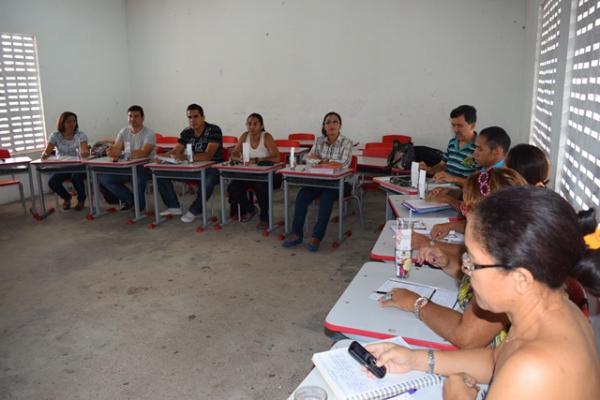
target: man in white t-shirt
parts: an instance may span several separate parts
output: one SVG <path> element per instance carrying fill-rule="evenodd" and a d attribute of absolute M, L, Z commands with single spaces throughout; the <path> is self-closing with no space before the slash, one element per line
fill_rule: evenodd
<path fill-rule="evenodd" d="M 122 129 L 118 134 L 114 144 L 109 148 L 107 152 L 109 156 L 116 160 L 121 157 L 132 159 L 145 158 L 152 158 L 155 153 L 155 145 L 156 141 L 154 132 L 143 125 L 144 119 L 144 112 L 142 106 L 134 105 L 128 108 L 128 127 Z M 100 175 L 100 182 L 109 192 L 119 199 L 122 204 L 121 210 L 128 210 L 132 208 L 134 203 L 133 194 L 125 184 L 131 182 L 131 177 L 126 175 Z M 137 165 L 139 203 L 141 212 L 145 209 L 145 185 L 150 176 L 145 171 L 143 165 Z"/>

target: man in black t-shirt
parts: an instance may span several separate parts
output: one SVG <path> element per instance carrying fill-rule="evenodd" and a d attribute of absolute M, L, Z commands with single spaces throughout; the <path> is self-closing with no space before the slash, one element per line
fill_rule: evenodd
<path fill-rule="evenodd" d="M 221 162 L 223 158 L 222 131 L 218 126 L 206 122 L 202 107 L 196 104 L 192 104 L 187 107 L 187 116 L 190 127 L 183 130 L 176 146 L 167 156 L 171 156 L 179 160 L 187 160 L 185 152 L 187 145 L 191 145 L 194 161 L 214 161 Z M 181 215 L 182 211 L 171 179 L 161 177 L 158 181 L 158 189 L 162 199 L 168 209 L 160 215 Z M 188 210 L 180 219 L 187 224 L 203 213 L 202 206 L 201 192 L 199 189 L 197 197 Z M 208 200 L 212 194 L 214 188 L 219 182 L 219 174 L 216 168 L 208 168 L 205 172 L 206 199 Z"/>

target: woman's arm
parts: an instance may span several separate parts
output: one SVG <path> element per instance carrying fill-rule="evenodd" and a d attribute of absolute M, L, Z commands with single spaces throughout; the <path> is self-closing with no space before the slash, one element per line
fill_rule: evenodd
<path fill-rule="evenodd" d="M 266 161 L 279 162 L 280 160 L 280 155 L 276 144 L 274 139 L 270 133 L 266 132 L 264 134 L 264 143 L 265 147 L 269 150 L 270 155 L 271 156 L 260 159 L 259 161 Z"/>
<path fill-rule="evenodd" d="M 243 133 L 242 134 L 238 140 L 238 141 L 232 150 L 230 154 L 230 159 L 235 160 L 241 160 L 242 156 L 242 151 L 243 143 L 246 142 L 248 133 L 247 131 Z"/>
<path fill-rule="evenodd" d="M 55 147 L 55 145 L 49 142 L 44 150 L 41 155 L 41 159 L 47 159 L 49 156 L 53 151 Z"/>
<path fill-rule="evenodd" d="M 87 142 L 88 141 L 84 141 L 80 142 L 80 153 L 81 157 L 85 158 L 89 157 L 90 153 L 90 147 Z"/>

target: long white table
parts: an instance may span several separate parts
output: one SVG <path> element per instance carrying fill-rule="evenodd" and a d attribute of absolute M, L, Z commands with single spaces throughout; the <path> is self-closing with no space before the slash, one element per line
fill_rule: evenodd
<path fill-rule="evenodd" d="M 362 267 L 328 314 L 325 321 L 324 326 L 331 331 L 363 337 L 367 340 L 384 339 L 395 336 L 402 336 L 409 344 L 442 349 L 454 349 L 452 345 L 435 333 L 421 321 L 416 318 L 412 312 L 408 312 L 395 308 L 382 308 L 378 302 L 368 297 L 375 291 L 388 279 L 395 276 L 395 269 L 393 263 L 368 262 Z M 458 282 L 442 271 L 425 266 L 413 268 L 407 281 L 424 284 L 457 292 L 458 288 Z"/>

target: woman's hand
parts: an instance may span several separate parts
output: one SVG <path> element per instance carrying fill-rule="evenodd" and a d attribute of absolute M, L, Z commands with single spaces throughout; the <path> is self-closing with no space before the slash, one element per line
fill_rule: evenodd
<path fill-rule="evenodd" d="M 444 268 L 448 266 L 449 262 L 449 258 L 443 250 L 436 246 L 423 246 L 419 251 L 417 258 L 417 263 L 424 264 L 422 263 L 427 263 L 439 268 Z"/>
<path fill-rule="evenodd" d="M 413 249 L 416 250 L 429 245 L 431 241 L 431 239 L 425 235 L 417 233 L 418 232 L 413 231 L 412 233 L 411 240 L 411 244 Z"/>
<path fill-rule="evenodd" d="M 450 223 L 444 223 L 440 224 L 437 224 L 433 226 L 430 233 L 433 240 L 439 240 L 447 236 L 452 229 L 452 224 Z"/>
<path fill-rule="evenodd" d="M 385 366 L 388 373 L 402 373 L 407 372 L 413 369 L 412 358 L 413 352 L 409 349 L 397 345 L 392 343 L 376 343 L 367 345 L 366 349 L 373 354 L 377 361 L 377 366 Z"/>
<path fill-rule="evenodd" d="M 406 289 L 394 288 L 389 293 L 385 295 L 380 298 L 379 303 L 382 307 L 395 307 L 400 309 L 404 311 L 408 311 L 412 312 L 414 308 L 414 305 L 419 296 L 418 294 Z"/>
<path fill-rule="evenodd" d="M 476 399 L 478 390 L 475 379 L 471 376 L 464 373 L 460 373 L 458 374 L 454 374 L 447 377 L 444 382 L 443 389 L 443 400 L 471 400 Z"/>

